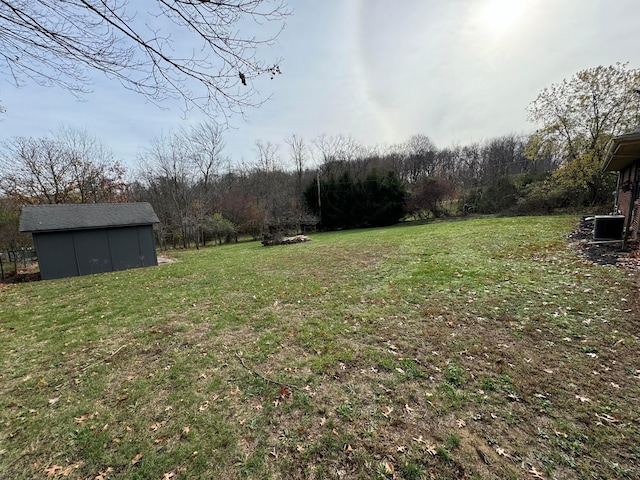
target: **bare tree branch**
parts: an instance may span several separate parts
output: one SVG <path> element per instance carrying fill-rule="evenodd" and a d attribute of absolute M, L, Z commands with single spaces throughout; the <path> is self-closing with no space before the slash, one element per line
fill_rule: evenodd
<path fill-rule="evenodd" d="M 244 108 L 259 106 L 265 99 L 259 99 L 251 81 L 261 75 L 275 76 L 280 73 L 279 60 L 267 63 L 258 56 L 259 48 L 274 43 L 283 27 L 289 12 L 282 0 L 158 0 L 146 2 L 122 0 L 0 0 L 0 73 L 17 86 L 30 80 L 42 85 L 61 87 L 80 97 L 88 92 L 92 73 L 98 71 L 119 82 L 126 88 L 141 94 L 156 104 L 170 98 L 182 99 L 185 110 L 196 108 L 210 115 L 222 115 L 226 122 L 231 114 L 244 112 Z M 247 34 L 238 33 L 241 28 L 252 28 Z M 260 36 L 254 36 L 254 29 Z"/>

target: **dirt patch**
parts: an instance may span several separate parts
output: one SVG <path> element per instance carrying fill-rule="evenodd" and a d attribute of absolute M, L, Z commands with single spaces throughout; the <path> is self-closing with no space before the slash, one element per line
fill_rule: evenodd
<path fill-rule="evenodd" d="M 2 285 L 20 283 L 42 280 L 37 262 L 35 262 L 24 268 L 20 268 L 15 272 L 4 272 L 3 278 L 0 278 L 0 288 L 2 288 Z"/>
<path fill-rule="evenodd" d="M 172 257 L 165 255 L 158 255 L 157 260 L 159 265 L 169 264 L 177 262 L 178 260 Z"/>
<path fill-rule="evenodd" d="M 6 287 L 6 285 L 20 283 L 37 281 L 41 281 L 41 275 L 37 261 L 32 263 L 32 264 L 25 268 L 18 269 L 17 272 L 5 272 L 3 278 L 0 278 L 0 289 Z M 178 261 L 177 259 L 164 255 L 160 255 L 157 257 L 158 265 L 162 265 L 174 263 Z"/>
<path fill-rule="evenodd" d="M 593 234 L 594 222 L 592 217 L 584 217 L 573 232 L 567 236 L 570 241 L 570 247 L 574 248 L 578 254 L 590 262 L 600 265 L 608 265 L 622 267 L 635 270 L 640 269 L 640 254 L 638 241 L 629 241 L 626 249 L 622 249 L 622 241 L 604 242 L 598 242 L 594 241 Z"/>

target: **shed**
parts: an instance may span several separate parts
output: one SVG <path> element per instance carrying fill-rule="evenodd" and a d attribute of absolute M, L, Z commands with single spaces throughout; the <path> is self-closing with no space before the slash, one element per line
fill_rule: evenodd
<path fill-rule="evenodd" d="M 160 222 L 151 205 L 146 203 L 80 204 L 52 204 L 23 206 L 19 228 L 21 232 L 31 232 L 37 253 L 42 280 L 106 272 L 157 265 L 157 260 L 153 224 Z"/>
<path fill-rule="evenodd" d="M 614 137 L 609 144 L 605 159 L 603 168 L 605 172 L 618 172 L 618 180 L 615 195 L 615 207 L 625 218 L 625 238 L 637 238 L 640 218 L 640 203 L 638 199 L 640 192 L 640 129 L 633 132 Z"/>

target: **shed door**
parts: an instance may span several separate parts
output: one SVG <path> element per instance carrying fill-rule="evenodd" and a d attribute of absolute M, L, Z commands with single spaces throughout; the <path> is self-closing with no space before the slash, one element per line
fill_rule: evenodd
<path fill-rule="evenodd" d="M 80 275 L 84 275 L 112 271 L 113 269 L 108 241 L 107 230 L 81 230 L 73 233 L 74 242 L 79 271 Z"/>
<path fill-rule="evenodd" d="M 108 234 L 109 244 L 111 248 L 111 257 L 114 270 L 121 270 L 143 266 L 138 239 L 137 227 L 124 227 L 122 228 L 115 228 L 108 230 Z"/>
<path fill-rule="evenodd" d="M 153 232 L 153 228 L 150 224 L 146 226 L 141 226 L 137 227 L 138 237 L 142 266 L 157 266 L 157 256 L 155 246 L 155 240 Z"/>
<path fill-rule="evenodd" d="M 33 237 L 36 248 L 41 275 L 42 279 L 46 280 L 73 276 L 77 276 L 78 272 L 74 247 L 72 233 L 70 232 L 50 232 L 34 234 Z"/>

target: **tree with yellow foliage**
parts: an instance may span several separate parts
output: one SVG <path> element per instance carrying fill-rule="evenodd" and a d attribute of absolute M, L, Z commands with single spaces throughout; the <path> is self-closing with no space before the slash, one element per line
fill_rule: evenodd
<path fill-rule="evenodd" d="M 582 190 L 589 204 L 593 205 L 598 199 L 606 182 L 602 168 L 608 142 L 615 136 L 640 128 L 640 70 L 629 68 L 627 63 L 605 67 L 601 66 L 580 71 L 570 78 L 544 89 L 528 107 L 528 119 L 539 126 L 528 142 L 527 156 L 532 159 L 552 156 L 560 166 L 555 176 L 557 181 Z"/>

